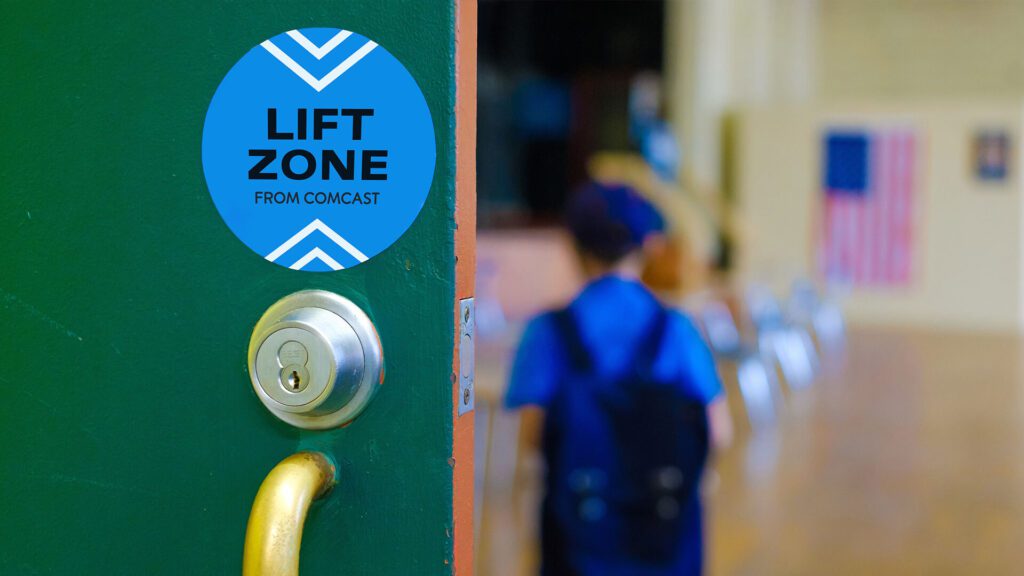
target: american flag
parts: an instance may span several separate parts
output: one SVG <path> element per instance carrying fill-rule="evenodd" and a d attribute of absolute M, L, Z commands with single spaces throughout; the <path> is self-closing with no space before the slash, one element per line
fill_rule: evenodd
<path fill-rule="evenodd" d="M 823 215 L 819 246 L 819 262 L 823 273 L 828 281 L 865 286 L 907 285 L 910 281 L 912 267 L 914 182 L 917 150 L 916 138 L 912 130 L 891 128 L 875 130 L 827 130 L 823 139 Z"/>

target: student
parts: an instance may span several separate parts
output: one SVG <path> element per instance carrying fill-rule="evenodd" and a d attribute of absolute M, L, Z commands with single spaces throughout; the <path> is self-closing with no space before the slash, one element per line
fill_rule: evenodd
<path fill-rule="evenodd" d="M 547 464 L 544 501 L 541 513 L 541 574 L 545 576 L 688 576 L 701 574 L 703 559 L 702 519 L 697 487 L 708 449 L 727 444 L 732 431 L 712 356 L 693 324 L 682 314 L 666 309 L 638 280 L 645 246 L 657 241 L 665 224 L 655 208 L 627 186 L 590 183 L 575 194 L 567 207 L 568 225 L 588 284 L 567 308 L 538 316 L 527 325 L 516 356 L 505 401 L 508 408 L 522 409 L 522 442 L 541 450 Z"/>

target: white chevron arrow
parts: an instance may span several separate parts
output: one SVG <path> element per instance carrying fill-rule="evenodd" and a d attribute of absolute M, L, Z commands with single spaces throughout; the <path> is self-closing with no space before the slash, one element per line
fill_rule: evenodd
<path fill-rule="evenodd" d="M 319 231 L 361 263 L 369 260 L 367 256 L 319 219 L 314 220 L 264 257 L 269 261 L 274 262 L 315 231 Z M 315 248 L 291 265 L 292 269 L 301 269 L 314 259 L 319 259 L 334 270 L 339 270 L 344 267 L 332 258 L 319 247 Z"/>
<path fill-rule="evenodd" d="M 316 247 L 309 252 L 290 266 L 289 268 L 295 270 L 299 270 L 305 267 L 310 262 L 315 259 L 318 259 L 335 271 L 343 269 L 344 267 L 318 247 Z"/>
<path fill-rule="evenodd" d="M 324 45 L 318 47 L 314 44 L 298 30 L 292 30 L 287 32 L 288 35 L 317 59 L 320 60 L 329 53 L 353 33 L 344 29 L 340 31 Z"/>
<path fill-rule="evenodd" d="M 318 79 L 268 39 L 261 44 L 261 46 L 305 82 L 319 92 L 328 86 L 378 46 L 372 40 L 367 42 L 323 77 Z M 353 33 L 343 30 L 322 46 L 318 47 L 296 29 L 286 33 L 291 37 L 301 46 L 319 60 L 331 52 Z"/>

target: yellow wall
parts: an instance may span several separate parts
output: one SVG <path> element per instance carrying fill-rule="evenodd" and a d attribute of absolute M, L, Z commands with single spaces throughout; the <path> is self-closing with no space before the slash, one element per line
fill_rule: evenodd
<path fill-rule="evenodd" d="M 1019 137 L 1024 116 L 1024 104 L 1011 102 L 893 106 L 766 108 L 739 112 L 737 120 L 736 184 L 744 233 L 740 269 L 745 278 L 766 280 L 780 288 L 794 275 L 813 271 L 814 231 L 820 206 L 820 138 L 822 129 L 831 123 L 896 123 L 916 126 L 920 144 L 915 202 L 916 215 L 913 281 L 907 288 L 856 289 L 846 297 L 846 308 L 853 322 L 1019 331 L 1024 325 L 1022 249 L 1024 213 L 1019 174 Z M 1016 156 L 1007 185 L 976 183 L 970 171 L 972 136 L 977 129 L 1003 126 L 1010 130 Z"/>
<path fill-rule="evenodd" d="M 1016 0 L 818 0 L 818 96 L 831 101 L 870 98 L 998 97 L 1024 97 L 1024 56 L 1020 49 L 1021 34 L 1024 29 L 1024 2 Z"/>

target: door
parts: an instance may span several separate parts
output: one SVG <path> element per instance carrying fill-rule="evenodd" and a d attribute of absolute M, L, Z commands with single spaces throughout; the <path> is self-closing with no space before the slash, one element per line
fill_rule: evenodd
<path fill-rule="evenodd" d="M 473 0 L 347 0 L 304 2 L 129 2 L 71 3 L 4 0 L 0 10 L 0 340 L 0 514 L 0 574 L 224 575 L 240 573 L 247 523 L 257 490 L 277 463 L 298 451 L 318 451 L 334 462 L 338 484 L 309 510 L 302 545 L 302 575 L 471 574 L 472 399 L 458 355 L 460 302 L 471 297 L 474 221 L 475 6 Z M 374 40 L 404 66 L 422 92 L 432 122 L 436 160 L 422 208 L 396 241 L 359 265 L 325 273 L 293 270 L 255 252 L 235 234 L 212 197 L 204 171 L 204 120 L 220 83 L 251 48 L 286 31 L 315 27 L 345 29 Z M 254 327 L 274 301 L 309 288 L 327 291 L 349 300 L 371 319 L 384 354 L 384 380 L 364 412 L 345 426 L 316 431 L 286 424 L 262 404 L 250 379 L 246 353 Z"/>

